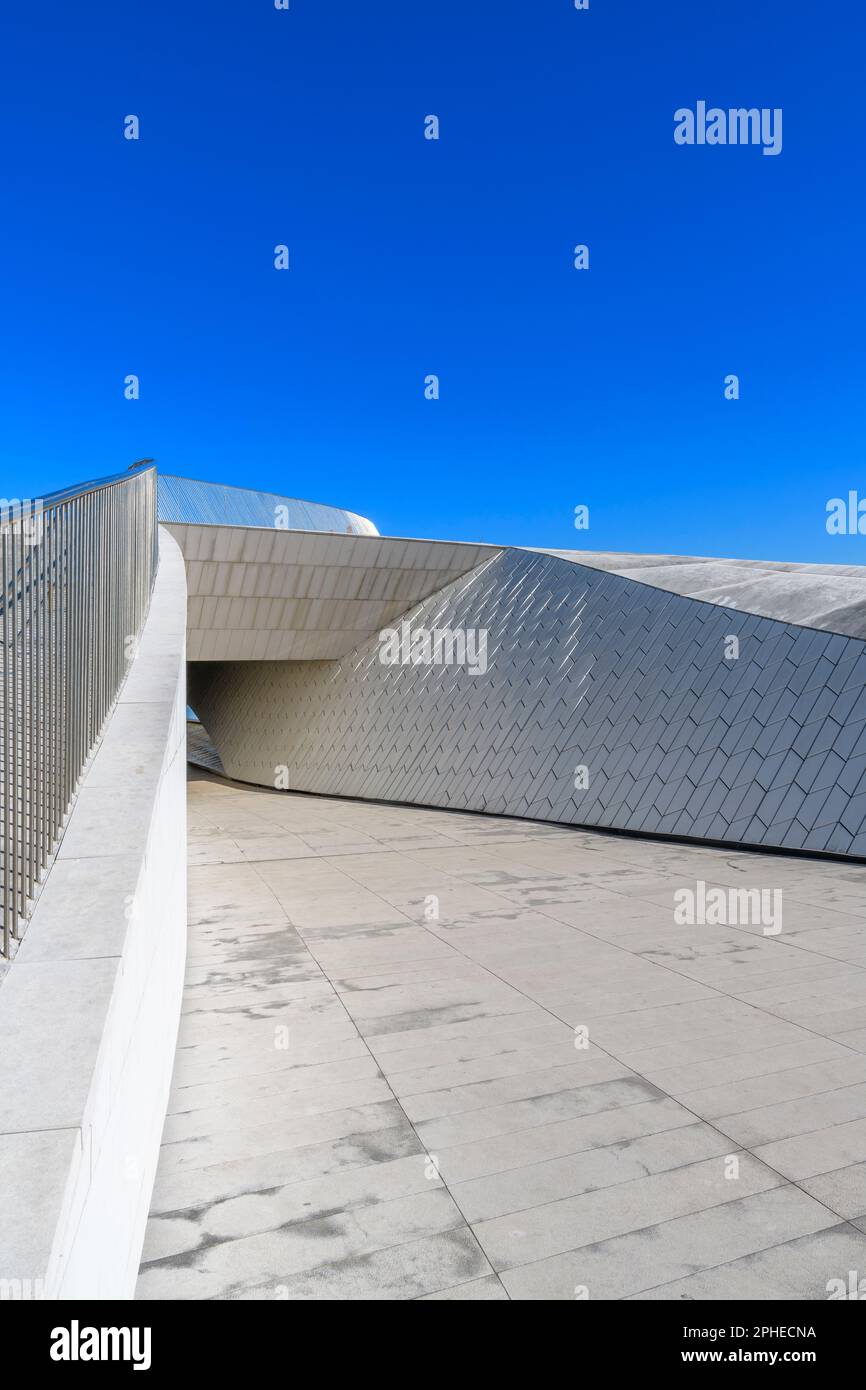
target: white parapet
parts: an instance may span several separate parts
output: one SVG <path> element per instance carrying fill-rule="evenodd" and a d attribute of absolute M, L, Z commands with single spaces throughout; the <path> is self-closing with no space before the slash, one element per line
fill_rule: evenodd
<path fill-rule="evenodd" d="M 174 1060 L 186 950 L 185 656 L 186 586 L 183 560 L 175 540 L 160 527 L 159 567 L 149 612 L 132 667 L 78 793 L 61 844 L 21 946 L 0 988 L 0 1039 L 5 1060 L 0 1100 L 0 1298 L 132 1298 L 134 1290 Z"/>

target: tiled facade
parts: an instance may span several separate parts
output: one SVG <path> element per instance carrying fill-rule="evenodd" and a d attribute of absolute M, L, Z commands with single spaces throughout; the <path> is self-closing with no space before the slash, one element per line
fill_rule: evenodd
<path fill-rule="evenodd" d="M 407 614 L 412 627 L 487 630 L 487 670 L 473 675 L 465 665 L 383 664 L 377 637 L 339 661 L 213 663 L 190 666 L 190 702 L 211 735 L 231 778 L 298 790 L 522 816 L 539 820 L 866 857 L 866 642 L 699 601 L 549 555 L 508 549 Z"/>

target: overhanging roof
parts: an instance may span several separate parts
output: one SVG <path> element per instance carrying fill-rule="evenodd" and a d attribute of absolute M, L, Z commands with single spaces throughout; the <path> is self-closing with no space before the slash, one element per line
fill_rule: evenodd
<path fill-rule="evenodd" d="M 281 530 L 243 526 L 215 526 L 168 523 L 167 528 L 182 547 L 187 569 L 188 599 L 187 657 L 192 661 L 311 660 L 335 659 L 348 653 L 369 636 L 398 621 L 418 603 L 501 552 L 498 547 L 477 544 Z"/>

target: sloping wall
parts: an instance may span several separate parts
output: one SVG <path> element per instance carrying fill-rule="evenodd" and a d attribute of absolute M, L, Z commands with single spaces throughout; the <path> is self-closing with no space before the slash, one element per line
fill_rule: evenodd
<path fill-rule="evenodd" d="M 866 642 L 758 616 L 692 599 L 550 555 L 509 549 L 413 610 L 410 627 L 486 630 L 487 670 L 473 675 L 464 665 L 382 664 L 376 637 L 340 661 L 193 664 L 190 668 L 190 701 L 216 745 L 229 777 L 300 790 L 503 813 L 561 822 L 750 844 L 866 856 Z"/>

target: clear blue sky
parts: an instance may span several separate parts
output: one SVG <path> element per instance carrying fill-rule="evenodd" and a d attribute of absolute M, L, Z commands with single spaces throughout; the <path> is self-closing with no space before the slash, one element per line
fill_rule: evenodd
<path fill-rule="evenodd" d="M 585 13 L 568 0 L 296 0 L 282 13 L 268 0 L 49 4 L 7 6 L 2 24 L 3 202 L 2 370 L 3 494 L 33 495 L 155 455 L 163 470 L 254 485 L 357 509 L 388 533 L 520 543 L 866 563 L 866 538 L 826 535 L 825 500 L 866 485 L 864 438 L 864 6 L 779 0 L 593 0 Z M 750 147 L 677 147 L 672 113 L 701 99 L 712 105 L 784 108 L 784 151 L 773 159 Z M 439 142 L 423 139 L 423 118 L 434 112 L 442 122 Z M 590 245 L 590 272 L 573 270 L 572 247 Z M 123 378 L 140 375 L 141 400 L 124 401 Z M 273 269 L 275 244 L 289 244 L 291 270 Z M 127 113 L 141 117 L 140 141 L 122 138 Z M 572 527 L 577 503 L 591 506 L 589 532 Z M 424 400 L 426 374 L 441 376 L 441 400 Z M 740 375 L 741 400 L 724 400 L 726 374 Z"/>

